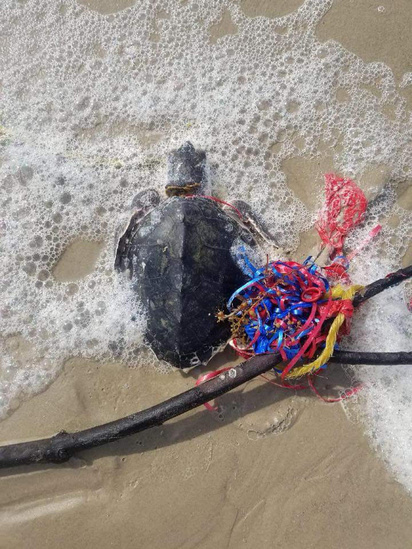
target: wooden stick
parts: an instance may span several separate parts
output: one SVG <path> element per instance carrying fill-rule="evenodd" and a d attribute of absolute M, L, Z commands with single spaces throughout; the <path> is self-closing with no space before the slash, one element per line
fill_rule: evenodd
<path fill-rule="evenodd" d="M 340 350 L 334 352 L 334 355 L 329 359 L 328 363 L 344 363 L 353 365 L 358 364 L 379 366 L 380 365 L 399 365 L 412 364 L 412 352 L 357 352 Z"/>
<path fill-rule="evenodd" d="M 66 461 L 74 454 L 80 451 L 105 444 L 161 424 L 171 419 L 203 404 L 241 385 L 259 375 L 269 370 L 281 360 L 279 354 L 255 356 L 231 369 L 208 381 L 152 407 L 112 422 L 101 425 L 75 433 L 68 433 L 63 431 L 50 438 L 0 447 L 0 467 L 7 467 L 24 464 L 47 462 L 60 463 Z"/>

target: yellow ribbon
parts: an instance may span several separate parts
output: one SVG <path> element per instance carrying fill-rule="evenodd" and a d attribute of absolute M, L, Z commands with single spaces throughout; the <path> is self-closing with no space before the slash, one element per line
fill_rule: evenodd
<path fill-rule="evenodd" d="M 325 347 L 319 357 L 315 360 L 298 368 L 294 368 L 287 374 L 286 379 L 295 379 L 314 372 L 326 364 L 333 354 L 334 348 L 339 331 L 346 317 L 341 311 L 335 318 L 329 330 L 325 344 Z M 332 299 L 340 299 L 345 300 L 350 299 L 352 302 L 356 293 L 363 289 L 363 286 L 359 285 L 353 285 L 345 290 L 340 284 L 331 289 L 331 295 Z"/>

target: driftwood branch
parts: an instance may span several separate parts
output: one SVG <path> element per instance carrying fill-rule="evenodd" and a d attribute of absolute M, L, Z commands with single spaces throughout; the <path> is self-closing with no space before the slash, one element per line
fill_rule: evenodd
<path fill-rule="evenodd" d="M 50 438 L 0 447 L 0 468 L 36 463 L 62 463 L 78 452 L 102 445 L 162 424 L 223 394 L 272 369 L 280 360 L 280 354 L 257 355 L 220 375 L 202 384 L 150 408 L 112 422 L 74 433 L 61 432 Z M 412 353 L 362 353 L 337 351 L 331 361 L 358 364 L 412 364 Z M 389 287 L 395 285 L 412 276 L 412 265 L 373 283 L 366 287 L 360 295 L 355 297 L 354 304 L 358 305 Z"/>
<path fill-rule="evenodd" d="M 377 365 L 375 366 L 384 365 L 399 365 L 412 364 L 412 352 L 357 352 L 340 350 L 335 352 L 334 355 L 329 359 L 328 363 L 339 363 L 355 365 L 363 364 L 364 365 Z"/>
<path fill-rule="evenodd" d="M 386 289 L 390 287 L 395 286 L 411 277 L 412 277 L 412 265 L 409 266 L 388 275 L 384 278 L 378 280 L 368 285 L 360 292 L 355 296 L 353 300 L 353 304 L 355 307 L 361 304 L 372 297 L 380 293 Z"/>

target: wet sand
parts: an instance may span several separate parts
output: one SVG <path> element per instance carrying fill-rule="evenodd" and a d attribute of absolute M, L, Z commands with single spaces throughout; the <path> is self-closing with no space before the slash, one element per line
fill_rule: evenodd
<path fill-rule="evenodd" d="M 86 547 L 158 548 L 175 549 L 236 547 L 289 548 L 407 548 L 412 544 L 412 500 L 386 469 L 379 456 L 369 446 L 362 424 L 347 415 L 339 404 L 325 404 L 306 391 L 295 395 L 258 380 L 220 399 L 224 418 L 200 409 L 152 430 L 80 455 L 65 465 L 28 467 L 0 472 L 0 548 L 59 548 Z M 196 373 L 187 377 L 178 372 L 162 375 L 148 368 L 131 369 L 119 364 L 101 364 L 78 359 L 69 360 L 59 378 L 42 394 L 31 399 L 0 425 L 0 441 L 6 443 L 50 436 L 62 429 L 73 431 L 111 420 L 152 405 L 193 386 Z M 411 68 L 411 44 L 408 32 L 412 19 L 412 8 L 407 0 L 353 1 L 337 0 L 320 25 L 317 34 L 322 40 L 335 39 L 364 59 L 386 61 L 398 79 Z M 99 249 L 80 245 L 71 249 L 59 266 L 59 280 L 73 280 L 86 274 Z M 296 161 L 284 166 L 290 187 L 312 210 L 319 206 L 316 198 L 307 192 L 308 162 Z M 288 3 L 244 0 L 244 10 L 250 15 L 283 16 Z M 351 383 L 336 366 L 320 386 L 327 392 Z M 310 165 L 311 178 L 320 178 L 325 169 L 330 169 L 330 154 L 325 150 L 323 158 Z M 127 7 L 132 1 L 106 0 L 99 5 L 105 13 Z M 315 239 L 310 233 L 303 236 L 296 258 L 301 259 Z M 234 32 L 229 19 L 218 28 L 217 33 Z M 384 167 L 370 176 L 385 183 Z M 401 191 L 400 200 L 410 201 L 410 186 Z M 97 8 L 98 0 L 85 0 L 81 3 Z M 233 356 L 216 358 L 212 368 Z"/>
<path fill-rule="evenodd" d="M 2 472 L 0 503 L 1 547 L 134 547 L 156 548 L 269 547 L 294 548 L 319 547 L 406 548 L 412 538 L 412 501 L 385 469 L 384 465 L 369 447 L 361 425 L 349 421 L 340 405 L 324 404 L 309 394 L 292 394 L 258 380 L 219 400 L 224 414 L 223 420 L 203 409 L 194 411 L 163 426 L 96 450 L 85 452 L 67 464 L 56 466 L 36 466 Z M 11 441 L 51 435 L 63 427 L 70 431 L 116 418 L 151 405 L 193 386 L 193 378 L 176 373 L 162 376 L 146 369 L 128 369 L 118 364 L 101 365 L 72 359 L 57 381 L 45 392 L 25 404 L 2 424 L 2 440 Z M 333 386 L 347 383 L 335 368 L 327 382 Z"/>

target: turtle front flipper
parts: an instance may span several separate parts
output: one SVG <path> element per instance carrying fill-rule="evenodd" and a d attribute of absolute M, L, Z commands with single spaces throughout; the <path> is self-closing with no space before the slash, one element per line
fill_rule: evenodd
<path fill-rule="evenodd" d="M 118 229 L 116 237 L 115 269 L 119 271 L 124 271 L 129 269 L 131 276 L 132 264 L 130 252 L 130 245 L 142 219 L 155 207 L 160 203 L 160 195 L 155 189 L 148 189 L 138 193 L 134 198 L 132 202 L 132 208 L 133 214 L 126 228 L 123 226 Z"/>
<path fill-rule="evenodd" d="M 134 198 L 132 202 L 132 206 L 133 210 L 140 211 L 145 215 L 148 211 L 154 208 L 159 205 L 160 201 L 160 196 L 158 192 L 154 189 L 146 189 L 139 192 Z"/>
<path fill-rule="evenodd" d="M 274 235 L 273 235 L 264 222 L 252 209 L 250 205 L 241 200 L 235 200 L 230 203 L 233 208 L 224 208 L 229 215 L 236 215 L 236 219 L 239 223 L 247 228 L 258 241 L 271 247 L 279 253 L 283 254 L 288 252 L 288 250 L 284 250 L 280 244 L 278 238 Z M 236 210 L 237 210 L 241 215 L 240 217 Z"/>

